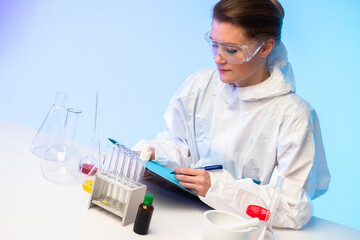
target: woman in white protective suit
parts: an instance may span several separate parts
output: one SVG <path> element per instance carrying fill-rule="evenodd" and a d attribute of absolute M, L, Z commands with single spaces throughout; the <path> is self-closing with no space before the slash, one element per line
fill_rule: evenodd
<path fill-rule="evenodd" d="M 329 185 L 330 177 L 326 161 L 317 114 L 308 103 L 295 94 L 295 83 L 292 69 L 287 57 L 287 52 L 280 38 L 284 12 L 282 6 L 275 0 L 222 0 L 214 6 L 211 31 L 205 34 L 205 39 L 209 43 L 217 68 L 200 70 L 189 77 L 182 85 L 171 100 L 165 114 L 166 130 L 158 134 L 157 138 L 151 141 L 141 140 L 133 149 L 140 150 L 149 142 L 153 150 L 152 160 L 175 170 L 175 177 L 181 185 L 191 190 L 199 196 L 201 200 L 211 207 L 244 215 L 249 204 L 264 206 L 269 204 L 278 175 L 285 178 L 279 203 L 273 223 L 274 227 L 302 228 L 312 216 L 312 207 L 311 200 L 325 193 Z M 221 163 L 225 167 L 221 170 L 208 171 L 193 168 Z"/>

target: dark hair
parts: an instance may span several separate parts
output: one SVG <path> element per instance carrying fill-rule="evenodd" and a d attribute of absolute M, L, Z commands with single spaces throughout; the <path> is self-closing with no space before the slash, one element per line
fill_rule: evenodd
<path fill-rule="evenodd" d="M 276 0 L 221 0 L 213 7 L 213 19 L 222 22 L 227 22 L 245 29 L 247 36 L 252 39 L 273 38 L 277 43 L 281 38 L 281 32 L 284 15 L 284 10 L 280 3 Z"/>

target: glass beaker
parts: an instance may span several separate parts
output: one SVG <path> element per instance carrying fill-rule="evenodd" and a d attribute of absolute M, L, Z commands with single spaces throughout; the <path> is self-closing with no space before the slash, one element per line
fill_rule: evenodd
<path fill-rule="evenodd" d="M 53 145 L 58 144 L 61 142 L 62 133 L 67 112 L 65 106 L 66 101 L 68 97 L 68 94 L 59 92 L 56 92 L 55 97 L 55 101 L 42 124 L 32 142 L 31 147 L 31 152 L 36 156 L 42 158 L 44 153 L 46 149 Z"/>
<path fill-rule="evenodd" d="M 81 155 L 77 149 L 73 145 L 73 140 L 75 135 L 78 122 L 79 115 L 81 114 L 81 111 L 69 108 L 67 112 L 66 118 L 63 130 L 63 136 L 61 142 L 57 144 L 51 146 L 44 152 L 44 156 L 41 163 L 42 171 L 45 178 L 52 182 L 62 184 L 68 184 L 73 182 L 79 175 L 79 166 L 81 158 Z"/>

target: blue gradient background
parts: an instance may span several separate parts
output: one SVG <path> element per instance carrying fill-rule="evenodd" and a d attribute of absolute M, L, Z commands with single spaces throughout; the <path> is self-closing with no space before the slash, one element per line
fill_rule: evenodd
<path fill-rule="evenodd" d="M 151 139 L 164 127 L 162 115 L 171 97 L 186 77 L 199 68 L 214 66 L 211 56 L 203 39 L 203 34 L 210 29 L 211 16 L 210 12 L 215 0 L 198 1 L 190 0 L 175 1 L 161 0 L 150 1 L 144 0 L 125 1 L 119 0 L 92 1 L 86 0 L 71 1 L 41 0 L 0 0 L 0 117 L 36 129 L 40 126 L 54 100 L 55 91 L 63 91 L 70 94 L 68 105 L 83 110 L 76 137 L 77 142 L 88 145 L 92 136 L 95 94 L 99 90 L 102 115 L 102 136 L 115 138 L 129 146 L 133 145 L 141 138 Z M 286 13 L 283 29 L 283 41 L 287 47 L 296 77 L 298 94 L 311 103 L 316 110 L 320 119 L 328 163 L 332 176 L 331 186 L 327 194 L 314 201 L 316 216 L 355 228 L 360 229 L 360 189 L 357 183 L 360 168 L 359 145 L 358 137 L 360 133 L 359 122 L 360 110 L 358 97 L 360 84 L 358 73 L 360 66 L 358 59 L 360 52 L 360 1 L 354 0 L 341 1 L 331 0 L 281 0 Z"/>

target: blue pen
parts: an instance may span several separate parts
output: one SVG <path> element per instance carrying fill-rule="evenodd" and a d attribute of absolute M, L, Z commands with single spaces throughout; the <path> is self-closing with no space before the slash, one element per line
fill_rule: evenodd
<path fill-rule="evenodd" d="M 110 138 L 107 139 L 112 143 L 117 146 L 120 146 L 121 144 L 115 140 Z"/>
<path fill-rule="evenodd" d="M 219 169 L 223 169 L 223 166 L 221 165 L 210 165 L 212 166 L 208 166 L 196 168 L 194 169 L 203 169 L 207 171 L 215 170 Z M 171 172 L 170 174 L 175 174 L 175 172 Z"/>
<path fill-rule="evenodd" d="M 113 139 L 109 138 L 107 139 L 116 146 L 116 147 L 131 150 L 129 149 L 125 146 L 119 142 Z"/>

